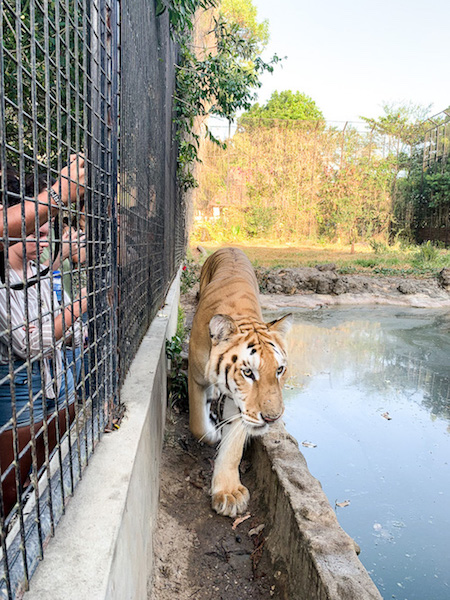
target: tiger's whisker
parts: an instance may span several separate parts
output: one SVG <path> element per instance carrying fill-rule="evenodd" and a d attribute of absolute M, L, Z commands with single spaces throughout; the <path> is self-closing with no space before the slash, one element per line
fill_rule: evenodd
<path fill-rule="evenodd" d="M 239 418 L 240 418 L 240 413 L 233 415 L 226 419 L 225 419 L 218 423 L 217 428 L 218 429 L 219 429 L 223 428 L 226 424 L 230 423 L 235 420 Z"/>

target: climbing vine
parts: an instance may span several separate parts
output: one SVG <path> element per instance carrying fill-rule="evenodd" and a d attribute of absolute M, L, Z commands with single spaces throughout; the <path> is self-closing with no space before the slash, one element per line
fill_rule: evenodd
<path fill-rule="evenodd" d="M 232 120 L 239 109 L 248 110 L 255 97 L 255 89 L 260 87 L 260 76 L 264 71 L 272 72 L 274 66 L 280 59 L 275 55 L 266 63 L 259 54 L 261 49 L 261 38 L 254 34 L 249 34 L 249 30 L 243 30 L 242 25 L 222 14 L 216 0 L 170 0 L 164 4 L 158 0 L 158 14 L 168 11 L 172 37 L 179 45 L 179 58 L 177 64 L 175 103 L 176 123 L 178 147 L 178 178 L 180 187 L 185 190 L 197 185 L 193 172 L 194 165 L 198 158 L 200 137 L 194 130 L 194 121 L 196 117 L 215 115 Z M 193 44 L 194 16 L 198 10 L 212 11 L 212 28 L 208 33 L 214 42 L 200 56 Z M 207 127 L 207 135 L 213 142 L 220 143 Z"/>

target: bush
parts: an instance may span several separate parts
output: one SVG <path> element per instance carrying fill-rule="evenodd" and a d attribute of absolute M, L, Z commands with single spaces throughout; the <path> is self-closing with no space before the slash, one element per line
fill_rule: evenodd
<path fill-rule="evenodd" d="M 193 261 L 187 259 L 182 269 L 180 285 L 180 290 L 182 294 L 187 293 L 199 280 L 199 266 Z"/>
<path fill-rule="evenodd" d="M 414 258 L 414 263 L 429 263 L 433 262 L 437 260 L 439 255 L 438 249 L 429 241 L 425 242 L 427 243 L 421 245 L 419 249 Z"/>
<path fill-rule="evenodd" d="M 369 241 L 369 244 L 375 254 L 380 254 L 385 252 L 388 250 L 386 244 L 373 239 Z"/>

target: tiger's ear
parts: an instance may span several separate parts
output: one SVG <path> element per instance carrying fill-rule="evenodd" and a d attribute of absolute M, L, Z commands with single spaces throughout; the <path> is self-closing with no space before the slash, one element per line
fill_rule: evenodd
<path fill-rule="evenodd" d="M 290 314 L 285 315 L 279 319 L 266 324 L 269 330 L 275 331 L 284 337 L 288 333 L 292 325 L 293 321 L 293 317 L 292 313 L 288 313 Z"/>
<path fill-rule="evenodd" d="M 212 344 L 216 345 L 223 341 L 228 339 L 231 335 L 236 334 L 238 330 L 237 326 L 235 322 L 230 316 L 221 314 L 217 314 L 212 317 L 209 323 L 209 331 Z"/>

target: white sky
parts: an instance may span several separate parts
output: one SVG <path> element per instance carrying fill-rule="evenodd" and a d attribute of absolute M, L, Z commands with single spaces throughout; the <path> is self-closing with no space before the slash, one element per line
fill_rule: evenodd
<path fill-rule="evenodd" d="M 268 19 L 271 39 L 264 55 L 266 59 L 274 53 L 288 58 L 275 68 L 275 73 L 262 76 L 263 85 L 258 94 L 258 102 L 265 103 L 274 90 L 302 91 L 313 99 L 329 121 L 358 121 L 360 116 L 377 117 L 382 113 L 381 103 L 401 101 L 424 105 L 433 104 L 430 116 L 450 106 L 450 0 L 277 0 L 253 0 L 258 10 L 258 20 Z"/>

